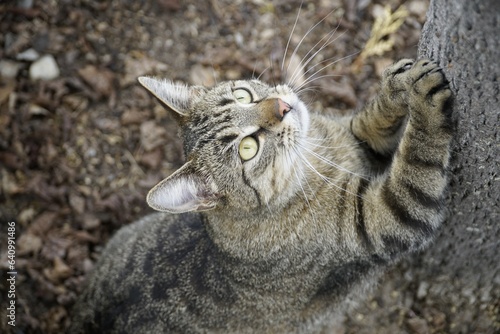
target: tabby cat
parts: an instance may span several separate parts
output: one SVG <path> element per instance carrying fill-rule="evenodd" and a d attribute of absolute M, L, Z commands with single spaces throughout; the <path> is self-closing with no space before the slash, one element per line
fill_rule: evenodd
<path fill-rule="evenodd" d="M 379 96 L 353 116 L 337 119 L 311 113 L 289 85 L 268 85 L 258 80 L 223 81 L 212 88 L 193 86 L 147 77 L 140 77 L 138 81 L 175 115 L 182 132 L 186 162 L 181 168 L 154 187 L 147 196 L 148 205 L 163 213 L 153 214 L 120 230 L 107 246 L 75 309 L 72 333 L 289 333 L 318 332 L 330 326 L 351 303 L 374 282 L 380 270 L 407 253 L 419 250 L 429 243 L 443 219 L 443 194 L 447 185 L 446 173 L 452 129 L 447 104 L 451 93 L 442 71 L 433 61 L 400 60 L 384 72 Z"/>

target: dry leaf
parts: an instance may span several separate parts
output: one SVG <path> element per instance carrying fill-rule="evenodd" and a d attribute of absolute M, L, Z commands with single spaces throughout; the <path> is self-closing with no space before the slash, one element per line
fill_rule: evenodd
<path fill-rule="evenodd" d="M 52 212 L 46 211 L 37 216 L 34 221 L 33 221 L 29 227 L 29 231 L 30 231 L 35 234 L 43 237 L 50 230 L 58 216 L 58 214 L 54 212 Z"/>
<path fill-rule="evenodd" d="M 180 1 L 178 0 L 158 0 L 159 5 L 164 9 L 168 11 L 176 11 L 180 9 L 181 8 Z"/>
<path fill-rule="evenodd" d="M 353 72 L 359 72 L 365 61 L 368 57 L 375 55 L 380 55 L 392 49 L 394 45 L 394 40 L 393 35 L 404 22 L 404 21 L 409 14 L 404 6 L 400 6 L 395 12 L 391 12 L 390 6 L 388 4 L 384 9 L 381 15 L 376 18 L 372 28 L 371 35 L 364 48 L 353 64 Z"/>
<path fill-rule="evenodd" d="M 141 144 L 146 151 L 151 151 L 157 147 L 161 145 L 165 144 L 165 138 L 166 132 L 164 128 L 156 125 L 155 121 L 147 121 L 142 124 L 140 128 L 140 132 Z"/>
<path fill-rule="evenodd" d="M 54 264 L 52 268 L 45 268 L 43 271 L 44 276 L 49 279 L 52 283 L 57 283 L 61 279 L 63 279 L 69 277 L 73 274 L 73 269 L 66 264 L 60 257 L 56 257 L 54 260 Z"/>
<path fill-rule="evenodd" d="M 163 153 L 161 149 L 157 148 L 149 152 L 144 153 L 140 159 L 139 162 L 144 165 L 152 169 L 157 169 L 160 165 L 163 159 Z"/>
<path fill-rule="evenodd" d="M 124 60 L 125 68 L 125 75 L 121 81 L 121 87 L 126 86 L 133 83 L 136 83 L 138 77 L 143 75 L 152 74 L 156 72 L 164 72 L 167 70 L 168 66 L 165 64 L 155 60 L 148 57 L 144 54 L 138 51 L 133 51 L 129 54 L 127 54 Z"/>
<path fill-rule="evenodd" d="M 54 260 L 57 258 L 61 258 L 65 256 L 67 250 L 72 244 L 72 240 L 59 236 L 51 235 L 44 242 L 43 247 L 41 251 L 41 255 L 45 258 L 50 260 Z"/>
<path fill-rule="evenodd" d="M 14 81 L 10 81 L 6 83 L 5 83 L 0 86 L 0 105 L 4 103 L 9 97 L 12 92 L 14 92 L 14 90 L 16 85 Z"/>
<path fill-rule="evenodd" d="M 133 109 L 131 110 L 127 110 L 122 114 L 121 118 L 121 122 L 123 126 L 125 126 L 133 124 L 138 124 L 145 120 L 147 120 L 150 114 L 149 111 L 140 111 Z"/>
<path fill-rule="evenodd" d="M 75 193 L 70 193 L 69 198 L 69 203 L 72 209 L 78 214 L 83 214 L 83 213 L 85 210 L 85 199 L 81 196 Z"/>
<path fill-rule="evenodd" d="M 101 222 L 98 218 L 91 214 L 85 214 L 83 218 L 82 225 L 82 227 L 86 230 L 91 230 L 96 228 L 100 226 Z"/>
<path fill-rule="evenodd" d="M 114 77 L 115 79 L 114 73 L 106 69 L 96 67 L 92 65 L 88 65 L 83 68 L 78 70 L 78 73 L 87 84 L 96 92 L 101 96 L 110 97 L 114 89 L 113 85 Z"/>
<path fill-rule="evenodd" d="M 0 184 L 2 192 L 6 194 L 11 195 L 17 194 L 23 191 L 22 187 L 18 185 L 16 181 L 12 175 L 4 169 L 1 170 L 2 174 L 1 184 Z"/>
<path fill-rule="evenodd" d="M 354 91 L 351 85 L 344 84 L 335 82 L 334 80 L 321 81 L 321 87 L 322 91 L 340 101 L 344 103 L 349 107 L 355 107 L 358 100 Z"/>
<path fill-rule="evenodd" d="M 21 255 L 20 256 L 32 253 L 37 253 L 41 250 L 42 246 L 42 239 L 39 237 L 29 232 L 21 234 L 21 235 L 17 241 L 18 251 L 18 255 Z"/>
<path fill-rule="evenodd" d="M 214 68 L 209 66 L 204 66 L 199 64 L 195 64 L 195 65 L 191 67 L 190 74 L 190 82 L 195 85 L 200 85 L 210 87 L 215 85 L 218 78 L 218 75 Z"/>

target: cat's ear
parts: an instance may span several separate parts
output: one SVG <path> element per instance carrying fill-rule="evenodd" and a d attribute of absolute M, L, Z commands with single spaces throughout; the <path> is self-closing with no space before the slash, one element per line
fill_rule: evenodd
<path fill-rule="evenodd" d="M 199 86 L 189 86 L 185 84 L 163 79 L 158 79 L 151 77 L 139 77 L 138 79 L 139 83 L 151 93 L 163 104 L 174 111 L 181 116 L 187 116 L 193 99 L 197 96 L 206 91 L 206 88 Z"/>
<path fill-rule="evenodd" d="M 194 211 L 205 211 L 215 208 L 219 198 L 216 191 L 215 186 L 209 183 L 207 179 L 197 174 L 191 166 L 191 161 L 189 161 L 173 174 L 156 185 L 147 195 L 147 202 L 149 206 L 156 210 L 174 213 L 178 213 Z"/>

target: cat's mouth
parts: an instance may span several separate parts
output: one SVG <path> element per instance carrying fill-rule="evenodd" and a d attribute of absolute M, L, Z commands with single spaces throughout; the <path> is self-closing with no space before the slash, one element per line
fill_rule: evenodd
<path fill-rule="evenodd" d="M 282 98 L 284 104 L 288 107 L 287 111 L 282 120 L 283 125 L 286 127 L 291 127 L 297 130 L 300 134 L 305 136 L 308 130 L 309 126 L 309 114 L 307 109 L 303 103 L 299 98 L 295 96 L 289 97 L 288 96 Z"/>
<path fill-rule="evenodd" d="M 283 116 L 283 122 L 285 126 L 291 126 L 297 129 L 301 134 L 305 136 L 308 130 L 309 126 L 309 113 L 305 105 L 289 86 L 285 85 L 276 85 L 276 91 L 277 95 L 274 97 L 283 102 L 283 106 L 287 111 Z"/>

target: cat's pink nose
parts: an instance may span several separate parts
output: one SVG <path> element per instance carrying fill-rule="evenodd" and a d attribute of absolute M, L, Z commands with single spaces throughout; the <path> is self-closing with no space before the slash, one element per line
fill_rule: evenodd
<path fill-rule="evenodd" d="M 283 99 L 278 98 L 277 100 L 278 106 L 278 111 L 281 118 L 283 118 L 285 114 L 289 112 L 291 110 L 291 106 L 282 100 Z"/>

